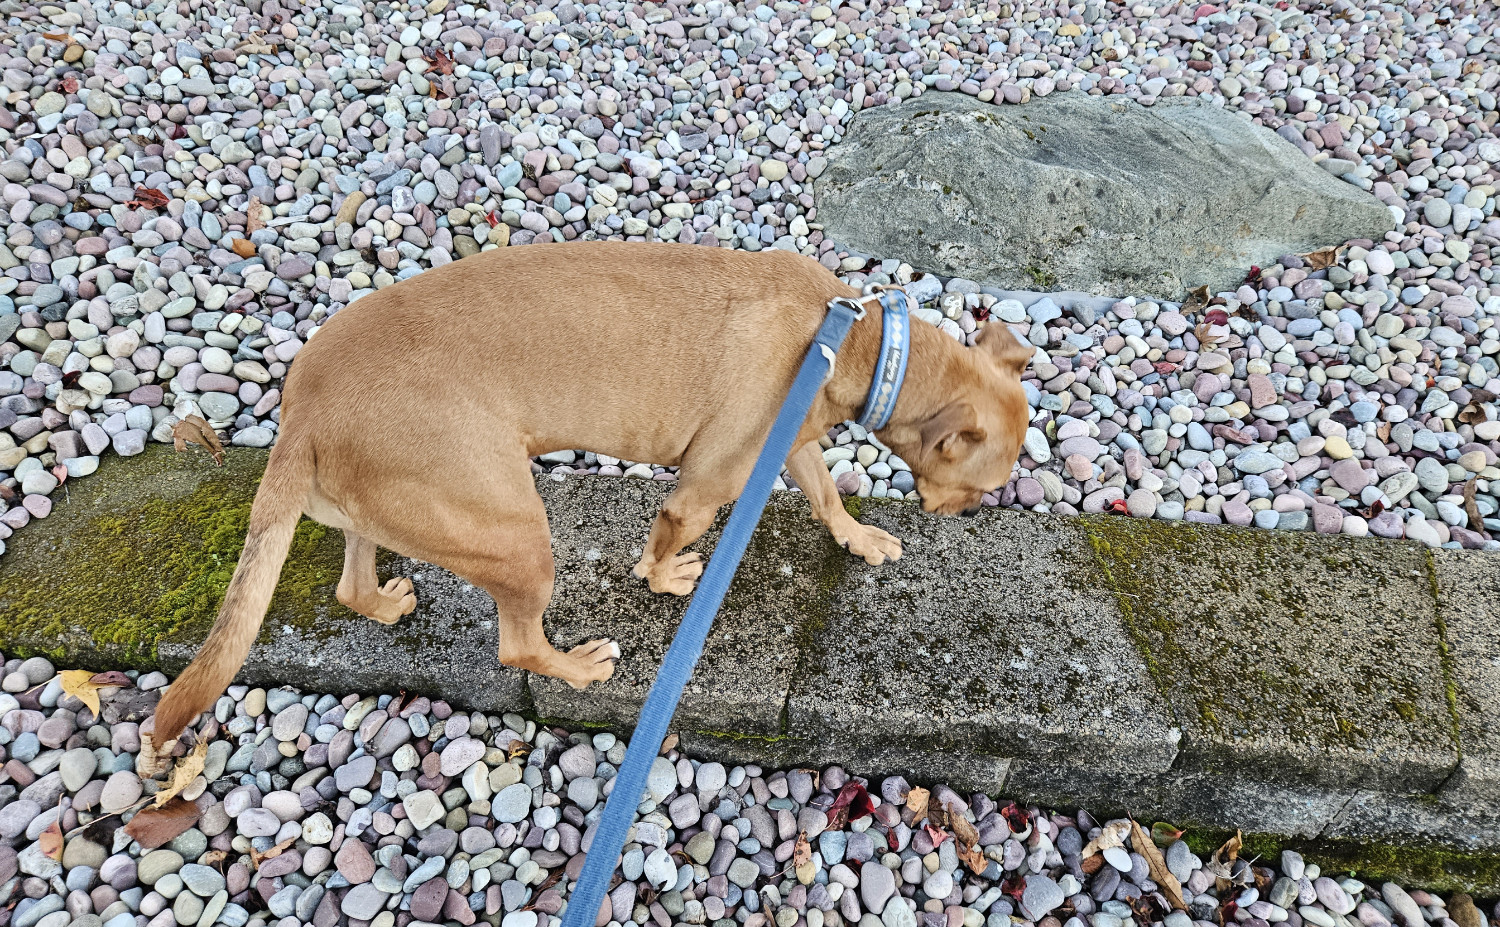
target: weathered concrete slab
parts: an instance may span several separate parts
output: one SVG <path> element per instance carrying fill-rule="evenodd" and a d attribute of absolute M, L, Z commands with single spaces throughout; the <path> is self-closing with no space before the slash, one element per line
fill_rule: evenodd
<path fill-rule="evenodd" d="M 1423 548 L 1413 545 L 1100 517 L 1086 522 L 1100 565 L 1107 570 L 1131 630 L 1184 733 L 1178 771 L 1241 775 L 1270 782 L 1348 790 L 1432 791 L 1457 767 L 1459 751 L 1446 693 L 1441 641 Z"/>
<path fill-rule="evenodd" d="M 1445 800 L 1462 806 L 1475 805 L 1500 808 L 1500 563 L 1492 558 L 1465 557 L 1460 551 L 1433 550 L 1432 569 L 1437 598 L 1437 611 L 1445 626 L 1449 661 L 1453 674 L 1453 694 L 1463 752 L 1459 768 L 1443 790 Z"/>
<path fill-rule="evenodd" d="M 1291 837 L 1344 848 L 1376 840 L 1440 850 L 1465 886 L 1499 886 L 1500 802 L 1496 802 L 1500 558 L 1381 542 L 1100 518 L 1064 519 L 993 510 L 973 519 L 938 519 L 907 506 L 865 502 L 861 517 L 904 538 L 904 560 L 873 569 L 837 548 L 797 494 L 775 494 L 675 722 L 684 748 L 694 755 L 777 766 L 842 765 L 871 776 L 891 773 L 1029 801 Z M 627 480 L 552 480 L 537 480 L 551 519 L 558 581 L 545 625 L 560 648 L 605 635 L 618 638 L 625 656 L 614 680 L 583 692 L 499 666 L 495 609 L 487 595 L 437 567 L 384 555 L 381 573 L 413 576 L 419 611 L 392 627 L 370 622 L 337 605 L 333 592 L 341 567 L 341 535 L 304 521 L 242 682 L 286 683 L 329 692 L 415 690 L 468 709 L 515 710 L 563 724 L 629 730 L 688 600 L 655 596 L 628 574 L 668 486 Z M 72 486 L 51 518 L 26 528 L 0 566 L 0 651 L 47 653 L 70 665 L 181 668 L 210 626 L 239 550 L 265 453 L 235 448 L 222 469 L 202 455 L 156 448 Z M 723 519 L 695 548 L 711 553 Z"/>
<path fill-rule="evenodd" d="M 1355 793 L 1320 835 L 1327 838 L 1376 842 L 1402 842 L 1446 846 L 1469 852 L 1494 851 L 1500 847 L 1500 806 L 1468 799 L 1453 802 L 1447 795 L 1402 795 L 1370 790 Z"/>
<path fill-rule="evenodd" d="M 558 580 L 544 623 L 554 644 L 563 649 L 603 636 L 618 640 L 623 654 L 614 677 L 580 692 L 557 680 L 531 675 L 530 685 L 536 709 L 542 716 L 604 723 L 627 729 L 632 727 L 690 599 L 655 595 L 629 572 L 638 558 L 656 512 L 670 491 L 668 485 L 635 481 L 581 480 L 555 481 L 547 478 L 538 482 L 549 513 Z M 819 604 L 849 557 L 812 518 L 805 499 L 780 493 L 771 502 L 729 592 L 697 670 L 679 706 L 678 723 L 690 729 L 770 736 L 781 731 L 782 713 L 806 625 L 819 620 Z M 690 549 L 711 553 L 729 513 L 727 507 L 709 532 Z"/>
<path fill-rule="evenodd" d="M 855 737 L 827 732 L 816 738 L 801 738 L 789 736 L 761 737 L 683 730 L 680 735 L 681 748 L 693 756 L 712 757 L 726 763 L 754 763 L 773 768 L 819 768 L 836 764 L 876 781 L 890 775 L 903 775 L 913 782 L 939 781 L 956 789 L 995 795 L 1005 793 L 1013 762 L 1010 758 L 950 749 L 926 749 L 920 746 L 893 742 L 864 742 Z M 941 777 L 935 777 L 932 770 L 943 770 Z"/>
<path fill-rule="evenodd" d="M 1098 775 L 1083 767 L 1056 768 L 1040 762 L 1020 761 L 1013 763 L 1006 785 L 1007 796 L 1048 806 L 1065 806 L 1085 795 L 1092 798 L 1083 805 L 1097 815 L 1149 815 L 1187 827 L 1222 827 L 1302 838 L 1318 837 L 1348 802 L 1348 796 L 1315 786 L 1281 784 L 1260 779 L 1196 772 L 1172 771 L 1151 776 Z"/>
<path fill-rule="evenodd" d="M 853 731 L 862 743 L 918 743 L 934 748 L 1010 757 L 1063 768 L 1079 764 L 1107 772 L 1158 773 L 1171 768 L 1180 735 L 1124 625 L 1115 596 L 1098 581 L 1088 538 L 1078 521 L 998 511 L 982 519 L 938 519 L 907 505 L 865 503 L 861 517 L 904 540 L 902 560 L 876 568 L 856 563 L 833 592 L 828 621 L 810 638 L 786 709 L 789 734 L 810 739 L 841 731 Z"/>

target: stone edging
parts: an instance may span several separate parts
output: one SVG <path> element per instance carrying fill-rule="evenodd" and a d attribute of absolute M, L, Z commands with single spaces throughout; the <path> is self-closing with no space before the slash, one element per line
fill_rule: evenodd
<path fill-rule="evenodd" d="M 1421 548 L 1407 543 L 1095 517 L 1074 519 L 990 509 L 975 519 L 937 519 L 907 505 L 864 503 L 861 518 L 903 538 L 907 556 L 873 569 L 840 551 L 794 493 L 775 495 L 678 713 L 683 748 L 700 755 L 782 765 L 842 763 L 869 775 L 893 772 L 1056 806 L 1127 810 L 1174 822 L 1304 838 L 1429 844 L 1490 857 L 1500 845 L 1500 572 L 1492 555 Z M 469 708 L 525 711 L 552 721 L 629 729 L 686 603 L 652 595 L 627 575 L 667 486 L 634 480 L 538 479 L 552 525 L 559 579 L 546 627 L 559 647 L 607 634 L 620 641 L 624 657 L 615 678 L 582 692 L 497 665 L 493 605 L 484 593 L 439 569 L 389 556 L 381 569 L 415 577 L 419 611 L 391 628 L 356 617 L 333 601 L 342 551 L 339 534 L 305 522 L 243 681 L 342 691 L 421 691 Z M 222 470 L 201 455 L 154 448 L 133 461 L 111 461 L 13 549 L 0 579 L 0 650 L 80 665 L 182 668 L 205 632 L 237 553 L 264 452 L 236 448 Z M 711 551 L 719 525 L 697 546 Z"/>

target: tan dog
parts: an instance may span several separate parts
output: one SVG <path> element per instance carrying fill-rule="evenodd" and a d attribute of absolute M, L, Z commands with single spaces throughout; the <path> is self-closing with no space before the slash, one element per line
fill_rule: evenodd
<path fill-rule="evenodd" d="M 446 568 L 491 594 L 498 608 L 500 662 L 582 686 L 611 677 L 619 647 L 607 640 L 590 641 L 563 654 L 549 643 L 541 621 L 555 581 L 548 523 L 528 462 L 536 454 L 579 448 L 681 468 L 677 485 L 656 518 L 635 573 L 655 592 L 687 595 L 704 568 L 700 554 L 681 552 L 707 529 L 719 508 L 737 498 L 831 299 L 860 295 L 812 260 L 776 250 L 754 253 L 674 245 L 596 242 L 500 249 L 429 271 L 361 299 L 332 318 L 300 353 L 286 381 L 280 434 L 254 503 L 245 545 L 218 617 L 201 650 L 158 706 L 153 741 L 166 746 L 223 692 L 245 660 L 265 614 L 296 525 L 303 514 L 346 533 L 346 559 L 336 598 L 376 622 L 393 623 L 416 607 L 410 580 L 376 578 L 376 545 Z M 1000 324 L 990 325 L 972 350 L 924 323 L 913 327 L 908 371 L 892 420 L 876 436 L 911 465 L 926 511 L 953 514 L 976 510 L 982 494 L 1007 482 L 1024 435 L 1029 411 L 1018 378 L 1031 354 Z M 816 440 L 863 408 L 881 341 L 881 312 L 874 309 L 854 326 L 785 463 L 817 516 L 845 548 L 874 565 L 902 555 L 897 538 L 854 520 L 843 507 Z"/>

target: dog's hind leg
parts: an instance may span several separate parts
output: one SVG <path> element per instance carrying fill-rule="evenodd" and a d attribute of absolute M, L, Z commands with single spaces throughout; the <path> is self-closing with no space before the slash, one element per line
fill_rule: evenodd
<path fill-rule="evenodd" d="M 681 552 L 682 548 L 696 541 L 711 525 L 720 507 L 734 499 L 738 492 L 722 479 L 709 481 L 701 477 L 695 478 L 685 465 L 677 486 L 663 505 L 652 526 L 642 557 L 632 570 L 634 577 L 646 579 L 652 592 L 685 595 L 691 593 L 704 568 L 702 555 L 696 552 Z M 734 485 L 743 485 L 742 477 Z"/>
<path fill-rule="evenodd" d="M 542 617 L 551 599 L 554 583 L 554 566 L 546 511 L 533 482 L 527 459 L 509 447 L 503 453 L 514 454 L 514 459 L 475 455 L 467 460 L 451 460 L 453 471 L 447 480 L 423 484 L 422 505 L 382 505 L 363 507 L 358 514 L 371 537 L 406 556 L 441 566 L 487 592 L 496 604 L 498 622 L 498 659 L 504 664 L 562 680 L 578 689 L 611 676 L 620 653 L 618 645 L 609 639 L 592 640 L 564 653 L 554 648 L 545 634 Z M 390 489 L 389 496 L 403 499 L 418 496 L 418 486 L 402 484 Z M 367 576 L 373 584 L 373 559 Z"/>
<path fill-rule="evenodd" d="M 411 581 L 405 577 L 391 579 L 383 585 L 379 584 L 376 572 L 377 544 L 351 530 L 345 529 L 345 561 L 342 575 L 335 592 L 338 601 L 355 612 L 383 624 L 395 624 L 402 615 L 410 614 L 415 608 L 416 600 Z"/>
<path fill-rule="evenodd" d="M 836 486 L 825 464 L 817 442 L 809 442 L 794 451 L 786 461 L 787 470 L 809 500 L 814 515 L 826 525 L 837 542 L 852 553 L 875 565 L 901 558 L 902 541 L 879 528 L 863 524 L 854 519 L 843 506 Z"/>

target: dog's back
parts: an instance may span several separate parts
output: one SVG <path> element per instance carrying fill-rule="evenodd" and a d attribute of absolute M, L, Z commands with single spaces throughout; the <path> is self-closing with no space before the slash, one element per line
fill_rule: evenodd
<path fill-rule="evenodd" d="M 745 391 L 784 391 L 831 299 L 856 293 L 811 259 L 780 251 L 746 252 L 667 244 L 588 242 L 536 245 L 481 253 L 366 296 L 335 315 L 300 354 L 287 380 L 283 425 L 289 429 L 363 420 L 372 427 L 389 427 L 392 422 L 430 420 L 434 406 L 463 404 L 474 428 L 493 430 L 521 420 L 529 454 L 585 446 L 630 459 L 671 463 L 699 425 L 729 408 L 744 407 Z M 639 409 L 645 396 L 672 408 L 672 415 L 643 423 Z"/>

